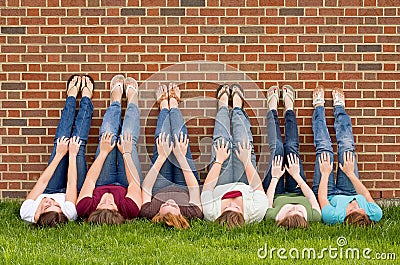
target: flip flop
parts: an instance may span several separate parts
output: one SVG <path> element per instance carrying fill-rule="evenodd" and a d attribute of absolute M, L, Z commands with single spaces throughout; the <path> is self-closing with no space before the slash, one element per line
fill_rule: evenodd
<path fill-rule="evenodd" d="M 317 94 L 316 98 L 313 99 L 312 105 L 315 106 L 318 104 L 323 104 L 325 103 L 324 96 L 324 88 L 321 86 L 317 86 L 314 90 L 313 94 L 317 91 L 318 91 Z"/>
<path fill-rule="evenodd" d="M 126 96 L 129 93 L 127 93 L 129 89 L 133 89 L 133 90 L 137 95 L 139 94 L 137 81 L 133 78 L 131 77 L 127 77 L 124 82 Z M 135 84 L 133 85 L 127 85 L 128 82 L 132 82 Z"/>
<path fill-rule="evenodd" d="M 269 104 L 269 103 L 273 97 L 275 97 L 277 101 L 277 106 L 279 105 L 280 91 L 278 86 L 272 86 L 268 88 L 267 93 L 267 104 Z M 273 93 L 270 92 L 274 91 L 273 92 Z"/>
<path fill-rule="evenodd" d="M 235 94 L 238 94 L 239 96 L 242 100 L 242 104 L 241 108 L 243 109 L 244 105 L 244 100 L 245 102 L 244 95 L 244 91 L 242 87 L 241 87 L 239 83 L 238 85 L 237 83 L 231 86 L 231 97 L 233 98 Z M 235 90 L 236 87 L 239 90 Z M 240 90 L 240 94 L 239 92 Z"/>
<path fill-rule="evenodd" d="M 78 74 L 74 74 L 70 76 L 67 82 L 67 86 L 66 90 L 67 96 L 69 92 L 72 87 L 70 89 L 69 86 L 70 82 L 73 82 L 71 81 L 75 78 L 74 77 L 78 76 L 79 78 L 79 75 Z M 80 89 L 80 87 L 78 87 L 78 92 Z"/>
<path fill-rule="evenodd" d="M 230 86 L 226 83 L 220 85 L 219 86 L 216 92 L 216 97 L 218 100 L 223 96 L 221 95 L 227 94 L 229 99 L 231 97 L 231 93 L 232 93 Z"/>
<path fill-rule="evenodd" d="M 294 104 L 295 99 L 296 95 L 296 91 L 294 90 L 292 86 L 288 85 L 284 85 L 282 88 L 282 98 L 284 102 L 285 97 L 288 96 L 291 100 L 293 103 Z"/>
<path fill-rule="evenodd" d="M 342 89 L 338 88 L 334 88 L 332 92 L 333 100 L 333 106 L 340 106 L 345 107 L 344 93 Z M 343 97 L 340 96 L 342 95 Z"/>
<path fill-rule="evenodd" d="M 156 98 L 156 101 L 159 108 L 161 103 L 163 100 L 168 100 L 168 88 L 165 86 L 167 85 L 160 85 L 157 89 L 157 90 L 161 87 L 165 87 L 166 89 L 163 93 L 161 93 L 159 97 L 157 97 Z M 157 93 L 156 91 L 156 97 L 157 96 Z"/>
<path fill-rule="evenodd" d="M 82 90 L 86 87 L 88 88 L 92 95 L 93 95 L 93 90 L 94 92 L 95 86 L 94 79 L 89 75 L 85 75 L 82 77 L 86 77 L 89 78 L 89 79 L 92 84 L 92 88 L 90 88 L 90 87 L 86 85 L 85 87 L 81 86 L 80 90 L 82 93 Z"/>
<path fill-rule="evenodd" d="M 119 74 L 117 75 L 116 75 L 111 79 L 110 86 L 110 94 L 112 94 L 114 90 L 118 87 L 120 87 L 121 91 L 122 94 L 123 92 L 123 86 L 125 78 L 123 75 Z M 116 84 L 117 79 L 118 80 L 122 80 L 123 81 L 122 84 Z"/>

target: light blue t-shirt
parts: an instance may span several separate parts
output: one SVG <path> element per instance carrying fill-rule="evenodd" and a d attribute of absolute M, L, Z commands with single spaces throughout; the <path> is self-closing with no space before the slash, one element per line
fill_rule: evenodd
<path fill-rule="evenodd" d="M 334 195 L 328 197 L 330 204 L 322 208 L 322 219 L 324 223 L 330 224 L 343 223 L 346 216 L 346 209 L 349 203 L 355 199 L 361 208 L 365 210 L 365 211 L 368 216 L 372 221 L 377 222 L 382 218 L 382 210 L 376 203 L 372 202 L 368 202 L 364 196 L 360 195 L 351 196 L 341 195 Z"/>

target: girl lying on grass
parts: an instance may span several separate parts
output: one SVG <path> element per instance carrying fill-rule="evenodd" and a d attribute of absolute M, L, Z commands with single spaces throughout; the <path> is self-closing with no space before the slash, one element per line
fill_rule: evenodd
<path fill-rule="evenodd" d="M 301 160 L 299 156 L 299 143 L 298 128 L 295 115 L 293 109 L 295 97 L 295 91 L 291 86 L 285 85 L 282 90 L 285 109 L 284 115 L 285 119 L 285 139 L 284 144 L 281 136 L 277 110 L 279 99 L 279 87 L 275 86 L 270 87 L 267 92 L 267 97 L 269 109 L 267 116 L 267 123 L 268 139 L 271 156 L 264 183 L 264 188 L 267 192 L 269 207 L 267 211 L 266 218 L 275 220 L 278 226 L 283 226 L 289 228 L 294 228 L 298 227 L 307 228 L 309 225 L 309 221 L 321 221 L 321 213 L 318 202 L 310 187 L 307 184 Z M 282 164 L 286 165 L 282 170 Z"/>
<path fill-rule="evenodd" d="M 181 112 L 178 107 L 180 100 L 180 91 L 177 85 L 170 83 L 168 89 L 164 84 L 159 87 L 157 93 L 157 101 L 159 105 L 160 111 L 157 122 L 154 140 L 155 140 L 154 153 L 152 159 L 152 166 L 143 182 L 142 191 L 142 197 L 143 203 L 140 215 L 157 223 L 164 223 L 168 226 L 183 229 L 189 228 L 189 224 L 187 218 L 202 218 L 203 216 L 200 199 L 199 178 L 190 150 L 188 132 Z M 172 135 L 172 141 L 170 141 L 170 135 Z"/>
<path fill-rule="evenodd" d="M 88 138 L 93 111 L 93 106 L 91 99 L 93 94 L 94 84 L 93 79 L 89 76 L 82 76 L 74 75 L 70 77 L 67 86 L 67 97 L 56 132 L 54 139 L 54 145 L 48 166 L 44 171 L 20 208 L 20 215 L 23 220 L 32 223 L 36 223 L 37 226 L 48 226 L 53 227 L 61 223 L 65 223 L 69 220 L 75 220 L 77 216 L 75 205 L 78 192 L 82 186 L 83 181 L 87 171 L 87 167 L 85 155 L 85 149 Z M 82 92 L 82 97 L 79 110 L 75 118 L 76 103 L 76 99 L 78 92 Z"/>
<path fill-rule="evenodd" d="M 215 221 L 231 228 L 242 226 L 246 223 L 259 222 L 263 220 L 268 206 L 268 200 L 262 186 L 261 180 L 256 169 L 256 158 L 254 153 L 253 140 L 249 118 L 243 108 L 244 101 L 244 95 L 243 90 L 240 85 L 234 84 L 232 88 L 225 84 L 220 86 L 217 91 L 218 109 L 216 116 L 213 138 L 212 158 L 209 172 L 204 183 L 201 199 L 205 219 L 211 221 Z M 228 103 L 229 99 L 233 100 L 232 118 L 229 116 Z M 230 131 L 230 127 L 231 119 L 232 119 L 233 140 Z M 235 150 L 232 154 L 231 149 Z"/>
<path fill-rule="evenodd" d="M 322 211 L 322 219 L 326 224 L 345 223 L 362 226 L 369 226 L 374 222 L 378 222 L 382 217 L 382 210 L 375 202 L 367 189 L 359 179 L 357 164 L 355 157 L 354 141 L 351 120 L 345 110 L 345 99 L 343 90 L 336 88 L 332 91 L 335 121 L 334 125 L 338 147 L 338 158 L 339 166 L 337 170 L 337 176 L 336 185 L 334 180 L 333 165 L 334 156 L 331 139 L 326 124 L 324 102 L 324 89 L 318 86 L 313 93 L 313 104 L 315 108 L 312 121 L 312 126 L 314 134 L 314 144 L 316 148 L 316 163 L 314 173 L 313 191 L 318 198 Z"/>
<path fill-rule="evenodd" d="M 136 81 L 132 78 L 125 78 L 121 75 L 117 75 L 111 81 L 111 104 L 108 108 L 104 116 L 100 131 L 100 141 L 96 153 L 96 158 L 88 172 L 80 193 L 78 199 L 76 208 L 79 216 L 91 223 L 100 224 L 121 224 L 127 219 L 131 219 L 137 217 L 142 204 L 140 184 L 142 178 L 136 145 L 140 132 L 140 115 L 138 107 L 138 86 Z M 125 93 L 128 99 L 128 104 L 121 132 L 121 101 L 125 85 Z M 118 142 L 117 135 L 120 135 Z"/>

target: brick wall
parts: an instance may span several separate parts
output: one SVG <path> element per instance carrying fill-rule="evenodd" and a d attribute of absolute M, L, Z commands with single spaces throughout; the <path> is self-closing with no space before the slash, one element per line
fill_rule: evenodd
<path fill-rule="evenodd" d="M 259 169 L 263 176 L 269 158 L 265 125 L 266 104 L 265 89 L 272 85 L 292 84 L 298 91 L 296 110 L 300 132 L 301 152 L 308 181 L 312 181 L 315 155 L 311 125 L 312 108 L 311 104 L 312 90 L 318 82 L 329 89 L 337 86 L 345 88 L 348 110 L 352 118 L 361 179 L 376 198 L 400 197 L 399 149 L 400 135 L 400 75 L 399 71 L 400 49 L 400 0 L 221 0 L 217 1 L 193 0 L 112 0 L 61 0 L 57 1 L 35 0 L 0 0 L 0 69 L 1 126 L 0 167 L 0 197 L 25 197 L 46 165 L 52 148 L 53 137 L 65 98 L 65 83 L 71 73 L 88 73 L 96 79 L 96 90 L 93 101 L 95 109 L 88 147 L 88 162 L 93 162 L 101 118 L 109 102 L 109 81 L 114 74 L 123 73 L 136 78 L 141 86 L 140 102 L 142 131 L 139 148 L 143 171 L 147 171 L 153 147 L 152 142 L 157 116 L 154 99 L 154 90 L 159 82 L 170 80 L 180 82 L 185 100 L 182 107 L 189 130 L 193 153 L 203 177 L 205 177 L 216 105 L 214 95 L 217 84 L 223 81 L 242 83 L 246 89 L 247 107 L 252 122 Z M 329 129 L 333 136 L 332 102 L 328 99 L 327 110 Z"/>

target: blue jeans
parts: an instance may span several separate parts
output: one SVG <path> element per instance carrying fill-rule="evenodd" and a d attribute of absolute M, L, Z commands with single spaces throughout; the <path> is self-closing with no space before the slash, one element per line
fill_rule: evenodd
<path fill-rule="evenodd" d="M 49 164 L 54 158 L 56 154 L 57 140 L 58 139 L 64 136 L 70 138 L 73 136 L 79 136 L 82 141 L 80 148 L 77 155 L 77 174 L 78 182 L 77 187 L 79 192 L 85 179 L 87 171 L 87 166 L 85 153 L 93 112 L 93 105 L 91 101 L 88 97 L 82 97 L 79 110 L 76 116 L 76 98 L 71 96 L 67 98 L 61 116 L 54 139 L 54 146 L 50 157 Z M 66 189 L 68 172 L 69 156 L 65 155 L 60 162 L 52 176 L 44 192 L 48 194 L 57 193 L 65 193 Z"/>
<path fill-rule="evenodd" d="M 330 157 L 330 161 L 334 162 L 334 157 L 331 139 L 326 125 L 325 112 L 324 107 L 320 106 L 314 110 L 312 122 L 312 126 L 314 134 L 314 144 L 316 148 L 316 162 L 314 172 L 313 190 L 316 196 L 318 196 L 318 192 L 321 175 L 319 164 L 319 157 L 323 152 L 327 152 Z M 338 147 L 338 162 L 343 165 L 343 154 L 348 151 L 352 152 L 355 157 L 354 142 L 354 137 L 353 137 L 351 120 L 345 110 L 342 106 L 336 106 L 334 110 L 334 116 L 335 120 L 334 125 Z M 335 195 L 356 195 L 357 193 L 352 183 L 343 171 L 338 166 L 337 173 L 337 180 L 335 185 L 333 169 L 329 176 L 328 185 L 328 196 Z M 357 163 L 354 159 L 356 177 L 359 177 Z"/>
<path fill-rule="evenodd" d="M 213 146 L 223 139 L 224 139 L 225 143 L 229 142 L 229 150 L 231 151 L 230 155 L 222 165 L 221 172 L 216 185 L 222 185 L 230 183 L 241 182 L 248 184 L 248 181 L 244 166 L 237 156 L 234 150 L 238 150 L 238 142 L 242 143 L 249 141 L 251 146 L 251 162 L 256 169 L 256 157 L 254 152 L 253 139 L 251 131 L 251 126 L 249 118 L 245 111 L 243 109 L 236 107 L 232 110 L 232 118 L 229 117 L 229 111 L 227 107 L 222 107 L 217 111 L 213 136 Z M 211 168 L 216 159 L 214 147 L 211 147 L 212 151 L 210 167 Z M 232 122 L 232 126 L 233 138 L 231 135 L 230 130 L 231 120 Z"/>
<path fill-rule="evenodd" d="M 295 114 L 293 110 L 287 110 L 285 116 L 285 142 L 283 143 L 281 135 L 278 117 L 276 110 L 270 110 L 267 114 L 267 123 L 268 141 L 270 149 L 270 158 L 268 167 L 266 172 L 266 176 L 263 183 L 264 190 L 267 190 L 270 184 L 272 177 L 271 173 L 272 167 L 272 162 L 275 156 L 279 155 L 283 157 L 283 164 L 288 166 L 287 155 L 292 154 L 299 158 L 300 175 L 305 182 L 306 180 L 302 163 L 299 154 L 299 140 L 298 129 Z M 301 190 L 298 186 L 298 184 L 288 172 L 285 172 L 284 176 L 279 179 L 275 192 L 275 194 L 294 193 L 302 194 Z"/>
<path fill-rule="evenodd" d="M 154 140 L 155 141 L 154 150 L 152 158 L 152 163 L 153 165 L 158 157 L 158 151 L 156 142 L 159 136 L 159 134 L 164 132 L 170 135 L 170 141 L 174 143 L 174 135 L 180 136 L 181 132 L 188 137 L 188 132 L 181 111 L 177 108 L 173 108 L 171 109 L 162 109 L 158 115 L 157 126 L 155 131 Z M 153 187 L 152 194 L 156 194 L 162 188 L 172 185 L 176 185 L 186 190 L 187 186 L 183 173 L 177 160 L 172 151 L 168 158 L 164 163 L 159 172 L 155 183 Z M 189 165 L 199 184 L 200 180 L 191 153 L 189 144 L 187 149 L 186 158 Z"/>
<path fill-rule="evenodd" d="M 103 121 L 100 129 L 99 142 L 100 142 L 102 134 L 106 132 L 110 132 L 114 134 L 113 141 L 118 141 L 120 135 L 126 132 L 130 133 L 132 136 L 132 159 L 139 175 L 141 183 L 143 179 L 137 149 L 137 144 L 140 133 L 140 112 L 137 105 L 133 103 L 130 103 L 127 108 L 123 124 L 121 129 L 121 104 L 115 100 L 108 108 L 103 118 Z M 128 182 L 126 177 L 125 166 L 123 156 L 119 151 L 117 146 L 117 144 L 108 155 L 104 163 L 95 187 L 113 184 L 125 187 L 128 187 Z M 96 159 L 100 151 L 100 145 L 99 143 L 96 153 Z"/>

